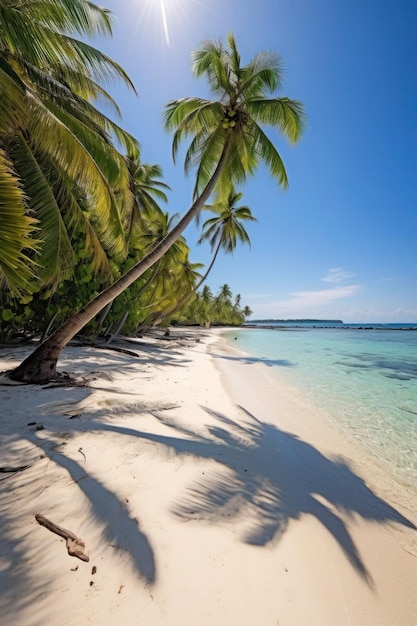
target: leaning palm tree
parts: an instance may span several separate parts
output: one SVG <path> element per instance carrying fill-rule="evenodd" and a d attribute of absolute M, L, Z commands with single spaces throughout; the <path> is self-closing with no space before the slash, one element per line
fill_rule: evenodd
<path fill-rule="evenodd" d="M 30 382 L 43 382 L 56 376 L 56 364 L 61 350 L 76 333 L 104 307 L 162 257 L 201 210 L 219 183 L 224 187 L 241 183 L 264 162 L 281 187 L 287 187 L 288 181 L 283 161 L 273 143 L 262 128 L 263 124 L 275 127 L 291 141 L 296 142 L 300 137 L 304 119 L 302 103 L 283 97 L 270 97 L 282 84 L 282 68 L 279 58 L 269 53 L 260 53 L 243 67 L 234 37 L 230 34 L 227 47 L 221 40 L 217 42 L 207 41 L 193 56 L 195 76 L 199 77 L 205 75 L 214 94 L 218 99 L 214 101 L 197 98 L 187 98 L 170 102 L 165 110 L 165 127 L 173 133 L 173 154 L 175 158 L 180 141 L 192 137 L 185 159 L 185 170 L 197 166 L 193 204 L 180 221 L 158 245 L 128 272 L 69 319 L 29 356 L 11 375 L 15 379 Z"/>

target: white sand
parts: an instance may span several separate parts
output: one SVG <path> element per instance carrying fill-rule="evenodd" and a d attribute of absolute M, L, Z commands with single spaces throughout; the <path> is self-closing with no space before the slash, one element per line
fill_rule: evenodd
<path fill-rule="evenodd" d="M 102 373 L 89 387 L 49 387 L 14 385 L 4 377 L 0 379 L 0 467 L 31 465 L 20 473 L 0 473 L 0 623 L 15 626 L 131 625 L 202 626 L 415 626 L 417 622 L 417 530 L 417 506 L 318 414 L 288 387 L 278 386 L 264 365 L 249 364 L 212 334 L 198 343 L 149 341 L 128 346 L 139 354 L 139 359 L 113 351 L 75 347 L 66 348 L 59 369 L 79 373 Z M 64 540 L 36 523 L 36 512 L 82 537 L 91 558 L 88 564 L 68 555 Z M 28 352 L 25 348 L 0 350 L 0 370 L 12 367 Z"/>

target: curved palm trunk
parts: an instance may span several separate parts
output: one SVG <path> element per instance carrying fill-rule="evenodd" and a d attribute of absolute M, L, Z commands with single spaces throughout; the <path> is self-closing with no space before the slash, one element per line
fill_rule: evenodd
<path fill-rule="evenodd" d="M 167 236 L 145 257 L 114 283 L 106 289 L 65 322 L 44 342 L 15 369 L 10 374 L 10 378 L 18 381 L 42 384 L 55 378 L 57 374 L 56 369 L 57 362 L 61 351 L 76 334 L 108 304 L 128 287 L 165 254 L 200 211 L 212 193 L 221 175 L 230 153 L 232 146 L 230 139 L 226 141 L 221 157 L 212 177 L 201 194 L 183 217 Z"/>
<path fill-rule="evenodd" d="M 189 293 L 185 294 L 169 312 L 159 315 L 152 323 L 153 327 L 158 325 L 170 317 L 180 309 L 184 306 L 191 297 L 200 287 L 207 278 L 214 264 L 220 250 L 221 242 L 219 242 L 210 264 L 206 272 L 197 284 L 193 288 Z"/>

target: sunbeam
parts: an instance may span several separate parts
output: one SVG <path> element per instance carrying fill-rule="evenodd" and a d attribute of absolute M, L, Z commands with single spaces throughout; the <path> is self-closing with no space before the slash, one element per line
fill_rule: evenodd
<path fill-rule="evenodd" d="M 167 18 L 165 4 L 164 0 L 160 0 L 161 12 L 162 21 L 165 39 L 167 46 L 171 45 L 170 44 L 170 43 Z"/>
<path fill-rule="evenodd" d="M 199 0 L 187 0 L 187 7 L 186 0 L 144 0 L 140 3 L 136 0 L 128 0 L 127 9 L 131 15 L 130 19 L 135 23 L 135 18 L 139 17 L 139 22 L 142 28 L 151 29 L 153 32 L 158 31 L 162 37 L 164 44 L 167 48 L 171 47 L 171 41 L 174 32 L 178 34 L 187 24 L 191 25 L 196 17 L 197 12 L 197 8 L 202 6 Z"/>

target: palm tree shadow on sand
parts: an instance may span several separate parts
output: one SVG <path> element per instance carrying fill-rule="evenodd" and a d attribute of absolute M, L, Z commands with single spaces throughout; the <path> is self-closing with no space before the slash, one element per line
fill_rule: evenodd
<path fill-rule="evenodd" d="M 117 495 L 108 489 L 97 479 L 85 471 L 81 465 L 66 455 L 47 446 L 48 441 L 45 437 L 42 442 L 42 448 L 44 452 L 53 462 L 66 470 L 90 502 L 93 517 L 104 525 L 103 536 L 106 542 L 121 550 L 127 551 L 139 575 L 149 584 L 153 584 L 156 578 L 155 563 L 153 550 L 147 536 L 140 528 L 138 520 L 131 515 Z"/>
<path fill-rule="evenodd" d="M 187 453 L 202 458 L 214 459 L 223 466 L 221 472 L 206 475 L 187 490 L 187 495 L 174 506 L 173 513 L 185 520 L 208 520 L 218 522 L 244 519 L 249 525 L 243 538 L 246 543 L 260 547 L 281 539 L 291 520 L 300 520 L 303 515 L 313 515 L 334 538 L 355 570 L 372 586 L 372 581 L 342 516 L 355 514 L 374 523 L 397 523 L 416 530 L 414 524 L 370 490 L 361 478 L 355 474 L 341 458 L 328 458 L 311 445 L 290 433 L 279 430 L 276 426 L 261 421 L 240 406 L 245 419 L 238 423 L 217 412 L 204 408 L 216 422 L 207 426 L 208 435 L 200 435 L 169 420 L 160 418 L 165 424 L 186 437 L 180 438 L 141 433 L 143 437 L 168 446 L 179 454 Z"/>

